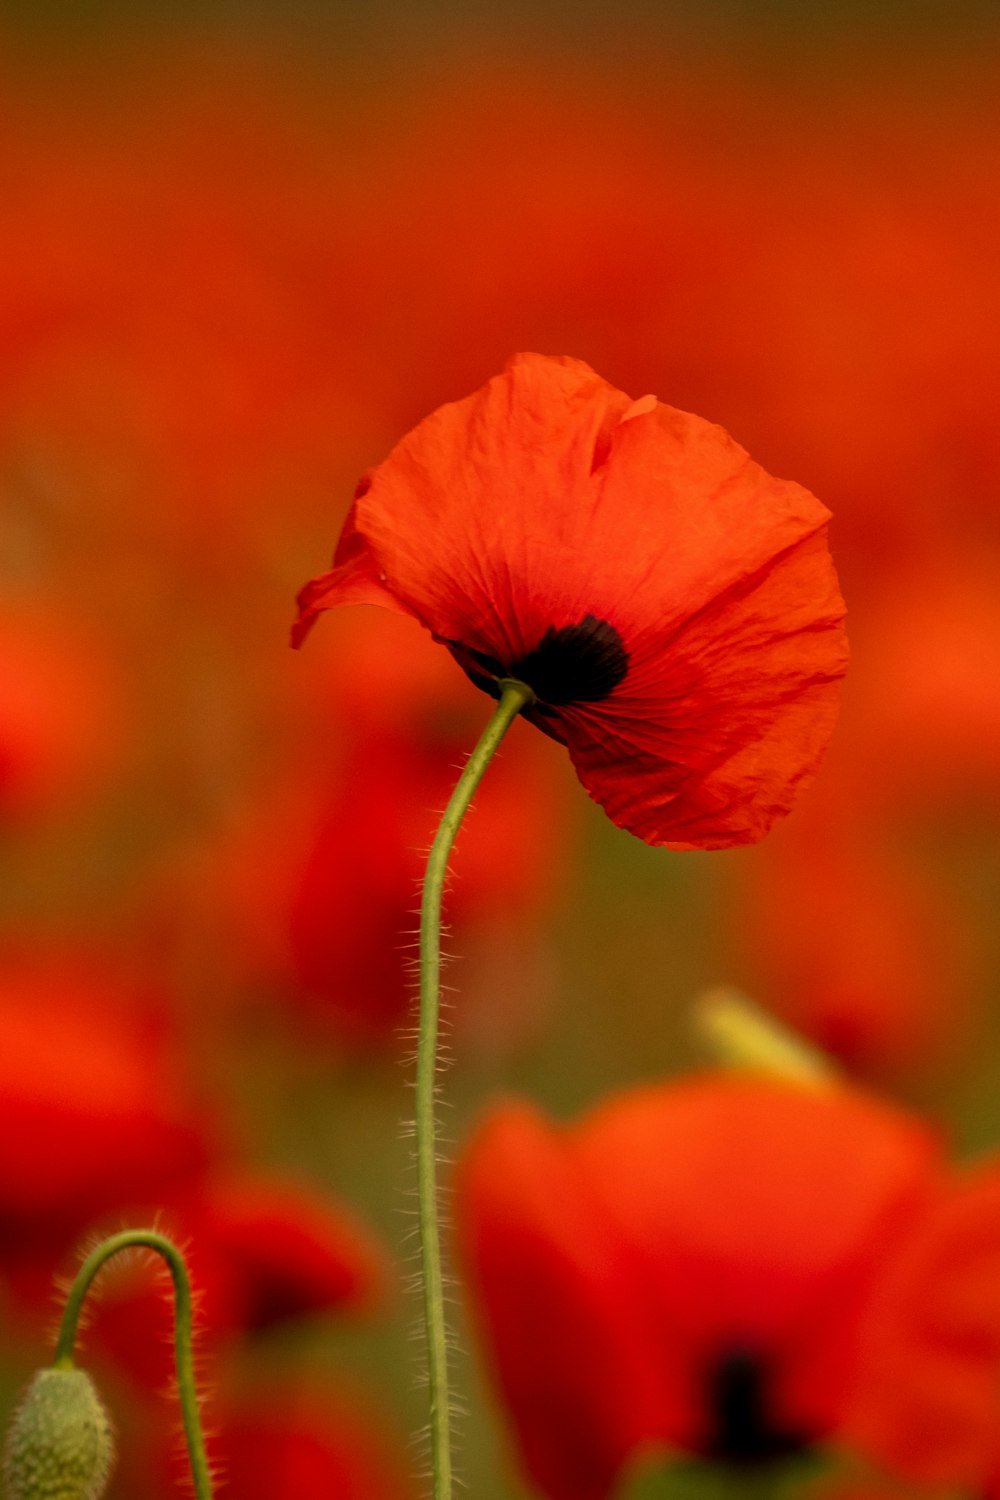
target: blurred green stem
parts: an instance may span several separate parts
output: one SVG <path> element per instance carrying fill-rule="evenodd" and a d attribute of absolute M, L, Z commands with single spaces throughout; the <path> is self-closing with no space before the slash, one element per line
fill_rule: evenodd
<path fill-rule="evenodd" d="M 64 1307 L 53 1364 L 57 1369 L 73 1368 L 73 1352 L 79 1320 L 88 1291 L 99 1272 L 115 1254 L 136 1248 L 147 1248 L 159 1254 L 167 1264 L 173 1282 L 176 1367 L 179 1399 L 196 1500 L 212 1500 L 212 1485 L 201 1426 L 194 1375 L 191 1285 L 185 1262 L 179 1249 L 167 1237 L 152 1229 L 124 1230 L 104 1240 L 87 1258 L 77 1274 Z"/>
<path fill-rule="evenodd" d="M 440 994 L 440 943 L 442 898 L 450 854 L 462 820 L 486 770 L 504 735 L 521 710 L 535 698 L 531 689 L 521 682 L 501 680 L 498 705 L 463 770 L 437 830 L 428 858 L 422 897 L 419 949 L 420 1003 L 416 1070 L 415 1129 L 423 1301 L 427 1348 L 433 1500 L 452 1500 L 452 1475 L 446 1322 L 445 1318 L 437 1178 L 435 1105 Z"/>

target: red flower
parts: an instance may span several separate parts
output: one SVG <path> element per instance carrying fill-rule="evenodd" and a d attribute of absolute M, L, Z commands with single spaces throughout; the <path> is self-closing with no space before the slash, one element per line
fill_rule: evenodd
<path fill-rule="evenodd" d="M 336 1309 L 356 1311 L 367 1308 L 384 1292 L 388 1269 L 377 1243 L 344 1208 L 328 1196 L 293 1180 L 247 1174 L 217 1178 L 205 1196 L 203 1224 L 227 1262 L 229 1291 L 239 1299 L 243 1325 L 256 1330 L 287 1318 Z"/>
<path fill-rule="evenodd" d="M 283 1005 L 310 1041 L 340 1050 L 399 1048 L 414 998 L 411 944 L 415 902 L 436 819 L 451 790 L 455 766 L 481 729 L 482 699 L 448 656 L 403 618 L 383 610 L 345 611 L 290 678 L 301 694 L 284 704 L 296 728 L 294 752 L 281 760 L 274 778 L 216 842 L 178 860 L 157 893 L 156 920 L 201 932 L 204 948 L 221 966 L 211 991 L 219 1003 Z M 452 1039 L 458 1051 L 496 1054 L 534 1037 L 554 998 L 547 923 L 572 857 L 571 809 L 580 810 L 556 744 L 525 733 L 492 766 L 455 854 L 449 902 L 450 942 L 467 1001 L 454 1012 Z M 510 956 L 504 973 L 497 975 L 497 950 Z"/>
<path fill-rule="evenodd" d="M 266 1379 L 228 1376 L 208 1407 L 207 1446 L 219 1496 L 238 1500 L 365 1500 L 412 1500 L 415 1491 L 408 1477 L 405 1443 L 383 1412 L 367 1397 L 328 1379 L 302 1377 L 301 1372 L 274 1370 Z M 114 1494 L 169 1500 L 190 1493 L 190 1470 L 170 1404 L 161 1402 L 139 1424 L 126 1409 L 119 1431 L 121 1458 Z"/>
<path fill-rule="evenodd" d="M 428 638 L 409 641 L 410 624 L 383 611 L 363 611 L 339 635 L 329 680 L 316 683 L 335 710 L 323 716 L 324 777 L 316 787 L 288 889 L 276 902 L 286 918 L 289 953 L 299 1003 L 346 1039 L 383 1045 L 405 1022 L 413 1002 L 412 959 L 400 934 L 412 927 L 415 899 L 436 821 L 435 812 L 446 804 L 457 763 L 480 729 L 478 694 Z M 555 746 L 528 735 L 492 766 L 455 858 L 448 917 L 470 995 L 455 1018 L 457 1044 L 490 1047 L 522 1038 L 545 1009 L 544 955 L 537 953 L 542 916 L 549 908 L 568 860 L 565 787 Z M 498 946 L 529 957 L 524 980 L 501 998 L 491 980 Z M 254 868 L 271 870 L 275 860 L 266 850 Z M 331 743 L 339 745 L 339 762 L 330 775 Z"/>
<path fill-rule="evenodd" d="M 199 1357 L 214 1366 L 248 1334 L 257 1333 L 290 1319 L 332 1313 L 366 1313 L 384 1294 L 388 1277 L 385 1259 L 374 1238 L 331 1196 L 292 1179 L 259 1174 L 220 1171 L 171 1204 L 161 1217 L 165 1229 L 185 1250 L 197 1302 L 196 1340 Z M 157 1400 L 168 1383 L 175 1363 L 172 1346 L 173 1302 L 169 1277 L 159 1257 L 140 1255 L 110 1266 L 104 1274 L 86 1338 L 88 1351 L 109 1358 L 129 1372 L 136 1387 Z"/>
<path fill-rule="evenodd" d="M 1000 795 L 1000 610 L 997 597 L 995 553 L 983 548 L 947 549 L 940 544 L 904 565 L 898 564 L 866 603 L 864 673 L 856 686 L 852 740 L 858 744 L 857 783 L 894 813 L 957 819 L 995 819 Z"/>
<path fill-rule="evenodd" d="M 136 1004 L 135 987 L 78 953 L 70 963 L 9 962 L 0 987 L 0 1136 L 7 1144 L 0 1158 L 0 1216 L 5 1250 L 36 1245 L 40 1236 L 53 1243 L 65 1243 L 101 1215 L 114 1212 L 141 1194 L 165 1195 L 200 1171 L 209 1152 L 207 1121 L 199 1116 L 174 1048 Z"/>
<path fill-rule="evenodd" d="M 120 1228 L 120 1215 L 139 1198 L 159 1202 L 187 1189 L 203 1170 L 215 1143 L 217 1128 L 195 1096 L 180 1055 L 158 1009 L 166 997 L 147 994 L 128 975 L 79 950 L 55 962 L 7 954 L 0 989 L 0 1138 L 6 1143 L 0 1155 L 0 1270 L 23 1333 L 34 1341 L 51 1318 L 53 1274 L 67 1269 L 71 1250 L 97 1224 Z"/>
<path fill-rule="evenodd" d="M 87 625 L 80 619 L 60 618 L 49 609 L 5 608 L 0 614 L 0 818 L 3 822 L 34 821 L 44 813 L 65 811 L 105 782 L 121 757 L 125 725 L 113 662 L 88 635 Z"/>
<path fill-rule="evenodd" d="M 980 940 L 970 917 L 950 891 L 872 834 L 878 810 L 859 818 L 859 804 L 844 796 L 832 797 L 829 777 L 806 815 L 771 840 L 749 867 L 740 870 L 732 932 L 748 974 L 736 974 L 750 992 L 766 994 L 773 1008 L 850 1068 L 871 1078 L 931 1071 L 936 1078 L 962 1055 L 974 1030 L 975 1002 L 982 986 Z"/>
<path fill-rule="evenodd" d="M 363 1408 L 360 1402 L 315 1384 L 298 1389 L 275 1386 L 222 1412 L 212 1450 L 219 1467 L 221 1494 L 247 1500 L 319 1500 L 323 1496 L 335 1496 L 339 1500 L 404 1500 L 413 1493 L 407 1476 L 404 1445 L 373 1412 Z"/>
<path fill-rule="evenodd" d="M 585 788 L 618 824 L 650 842 L 678 848 L 722 847 L 756 840 L 789 808 L 800 782 L 813 771 L 830 735 L 845 657 L 843 607 L 824 540 L 828 512 L 804 489 L 769 477 L 719 428 L 646 397 L 633 402 L 576 360 L 520 354 L 480 391 L 425 418 L 360 484 L 330 571 L 303 589 L 293 640 L 300 643 L 318 612 L 341 603 L 375 603 L 414 616 L 445 644 L 475 683 L 496 696 L 498 678 L 519 677 L 537 693 L 524 716 L 567 746 Z"/>
<path fill-rule="evenodd" d="M 847 1448 L 911 1477 L 973 1489 L 995 1449 L 996 1371 L 1000 1363 L 1000 1303 L 988 1287 L 1000 1285 L 1000 1173 L 993 1168 L 955 1182 L 944 1170 L 938 1145 L 920 1122 L 845 1087 L 805 1088 L 763 1079 L 709 1075 L 678 1084 L 637 1089 L 613 1099 L 568 1130 L 557 1130 L 524 1105 L 502 1104 L 482 1125 L 458 1169 L 457 1212 L 460 1248 L 502 1394 L 512 1415 L 526 1469 L 551 1500 L 604 1500 L 629 1460 L 648 1444 L 738 1464 L 772 1459 L 818 1446 Z"/>
<path fill-rule="evenodd" d="M 349 1046 L 378 1048 L 396 1042 L 413 1006 L 412 957 L 404 933 L 413 926 L 414 903 L 433 830 L 433 809 L 445 806 L 460 751 L 450 737 L 439 735 L 431 746 L 420 743 L 418 725 L 409 739 L 359 742 L 341 783 L 322 790 L 286 896 L 287 948 L 294 984 L 288 996 L 315 1028 Z M 552 836 L 552 855 L 558 860 L 559 815 L 543 796 L 553 780 L 523 758 L 502 763 L 487 784 L 456 863 L 458 877 L 449 914 L 464 973 L 474 993 L 458 1024 L 460 1047 L 514 1042 L 545 1007 L 545 984 L 537 975 L 524 977 L 526 993 L 499 1000 L 489 981 L 498 945 L 531 951 L 537 944 L 547 858 L 531 863 L 525 846 L 542 831 Z"/>

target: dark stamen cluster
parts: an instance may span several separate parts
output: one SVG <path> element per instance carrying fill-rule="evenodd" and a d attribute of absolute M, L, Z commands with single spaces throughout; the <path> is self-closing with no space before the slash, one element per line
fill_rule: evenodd
<path fill-rule="evenodd" d="M 581 622 L 557 628 L 550 625 L 535 648 L 515 661 L 504 663 L 491 655 L 462 646 L 459 642 L 448 642 L 456 658 L 475 684 L 496 697 L 498 679 L 509 677 L 526 683 L 534 692 L 540 704 L 553 708 L 605 700 L 624 679 L 629 668 L 629 654 L 617 629 L 608 622 L 589 613 Z"/>
<path fill-rule="evenodd" d="M 768 1409 L 768 1381 L 765 1363 L 755 1352 L 741 1348 L 731 1348 L 714 1362 L 708 1374 L 708 1408 L 713 1417 L 705 1456 L 735 1465 L 765 1464 L 802 1453 L 811 1445 L 804 1434 L 784 1429 L 774 1421 Z"/>

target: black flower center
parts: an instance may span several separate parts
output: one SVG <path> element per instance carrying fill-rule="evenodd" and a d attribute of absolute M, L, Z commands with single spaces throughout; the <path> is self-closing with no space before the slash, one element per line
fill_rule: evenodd
<path fill-rule="evenodd" d="M 488 654 L 472 650 L 455 641 L 447 642 L 453 654 L 476 685 L 496 696 L 498 679 L 509 677 L 526 683 L 535 693 L 540 705 L 556 708 L 578 703 L 600 702 L 609 697 L 628 673 L 629 655 L 617 628 L 591 613 L 578 623 L 557 628 L 550 625 L 534 649 L 514 661 L 504 662 Z"/>
<path fill-rule="evenodd" d="M 714 1362 L 708 1373 L 707 1392 L 711 1421 L 706 1448 L 707 1457 L 737 1465 L 766 1463 L 800 1454 L 811 1445 L 807 1434 L 783 1428 L 768 1411 L 768 1373 L 765 1363 L 759 1355 L 747 1349 L 735 1347 L 726 1351 Z"/>

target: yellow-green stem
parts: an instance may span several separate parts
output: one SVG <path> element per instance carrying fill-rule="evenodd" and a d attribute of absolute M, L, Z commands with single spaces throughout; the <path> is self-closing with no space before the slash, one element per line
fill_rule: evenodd
<path fill-rule="evenodd" d="M 434 1500 L 452 1500 L 452 1474 L 448 1364 L 437 1179 L 435 1102 L 441 966 L 440 940 L 442 899 L 449 858 L 458 830 L 484 773 L 504 735 L 522 708 L 534 700 L 533 691 L 522 682 L 502 680 L 498 705 L 460 777 L 437 830 L 428 859 L 422 897 L 419 950 L 420 972 L 420 1000 L 415 1093 L 415 1131 L 418 1184 L 418 1210 L 430 1410 L 429 1418 Z"/>
<path fill-rule="evenodd" d="M 212 1485 L 201 1426 L 194 1375 L 191 1284 L 182 1253 L 167 1237 L 152 1229 L 124 1230 L 107 1238 L 88 1256 L 75 1278 L 64 1308 L 53 1364 L 57 1369 L 73 1368 L 73 1352 L 78 1324 L 85 1299 L 94 1279 L 110 1258 L 122 1251 L 142 1246 L 158 1253 L 166 1262 L 173 1282 L 176 1366 L 179 1399 L 196 1500 L 212 1500 Z"/>

